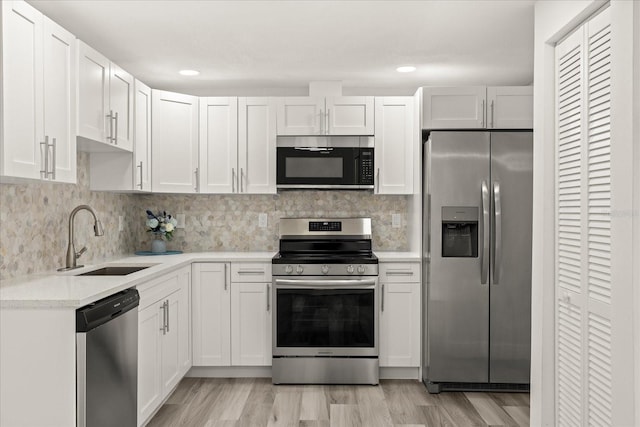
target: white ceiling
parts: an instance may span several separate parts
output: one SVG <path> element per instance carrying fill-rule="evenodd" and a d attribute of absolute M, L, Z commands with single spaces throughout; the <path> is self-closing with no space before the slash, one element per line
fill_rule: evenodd
<path fill-rule="evenodd" d="M 413 94 L 420 85 L 530 85 L 533 77 L 534 0 L 488 0 L 356 1 L 296 1 L 128 0 L 28 0 L 31 4 L 151 87 L 196 95 L 307 95 L 309 81 L 342 81 L 344 94 Z M 201 71 L 198 77 L 181 77 L 177 72 L 185 67 Z M 394 68 L 401 65 L 414 65 L 418 70 L 413 73 L 397 73 Z"/>

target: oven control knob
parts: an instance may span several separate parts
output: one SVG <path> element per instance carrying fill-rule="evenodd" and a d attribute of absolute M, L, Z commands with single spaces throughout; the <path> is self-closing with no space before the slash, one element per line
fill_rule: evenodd
<path fill-rule="evenodd" d="M 293 271 L 293 267 L 291 265 L 287 265 L 285 268 L 285 272 L 288 274 L 291 274 Z"/>
<path fill-rule="evenodd" d="M 349 274 L 353 274 L 355 270 L 353 266 L 354 265 L 348 265 L 346 268 L 347 273 Z"/>
<path fill-rule="evenodd" d="M 357 268 L 357 272 L 360 274 L 364 274 L 365 273 L 365 269 L 364 265 L 359 265 Z"/>
<path fill-rule="evenodd" d="M 321 269 L 322 274 L 328 274 L 329 270 L 329 266 L 327 265 L 323 265 L 322 264 Z"/>
<path fill-rule="evenodd" d="M 296 272 L 299 274 L 301 274 L 304 270 L 303 266 L 302 265 L 298 265 L 296 268 Z"/>

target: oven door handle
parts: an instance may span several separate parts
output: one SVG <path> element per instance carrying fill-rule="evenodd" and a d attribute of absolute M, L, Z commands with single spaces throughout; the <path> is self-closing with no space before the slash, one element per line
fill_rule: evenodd
<path fill-rule="evenodd" d="M 354 280 L 348 279 L 306 280 L 302 279 L 298 280 L 284 279 L 275 279 L 275 285 L 280 288 L 284 287 L 291 288 L 316 288 L 329 289 L 333 287 L 342 288 L 346 287 L 369 288 L 375 287 L 376 283 L 375 279 Z"/>

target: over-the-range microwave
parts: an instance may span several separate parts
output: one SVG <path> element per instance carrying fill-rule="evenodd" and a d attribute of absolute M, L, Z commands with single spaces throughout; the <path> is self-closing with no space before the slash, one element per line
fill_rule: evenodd
<path fill-rule="evenodd" d="M 278 137 L 277 144 L 277 189 L 334 189 L 365 190 L 374 188 L 374 138 L 362 136 L 297 136 L 293 137 Z"/>

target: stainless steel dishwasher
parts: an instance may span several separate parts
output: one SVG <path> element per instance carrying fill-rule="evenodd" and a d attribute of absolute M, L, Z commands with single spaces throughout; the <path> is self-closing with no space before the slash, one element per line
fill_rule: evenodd
<path fill-rule="evenodd" d="M 139 295 L 136 289 L 128 289 L 76 310 L 77 385 L 77 427 L 97 427 L 104 426 L 135 427 L 137 423 L 137 377 L 138 315 Z"/>

